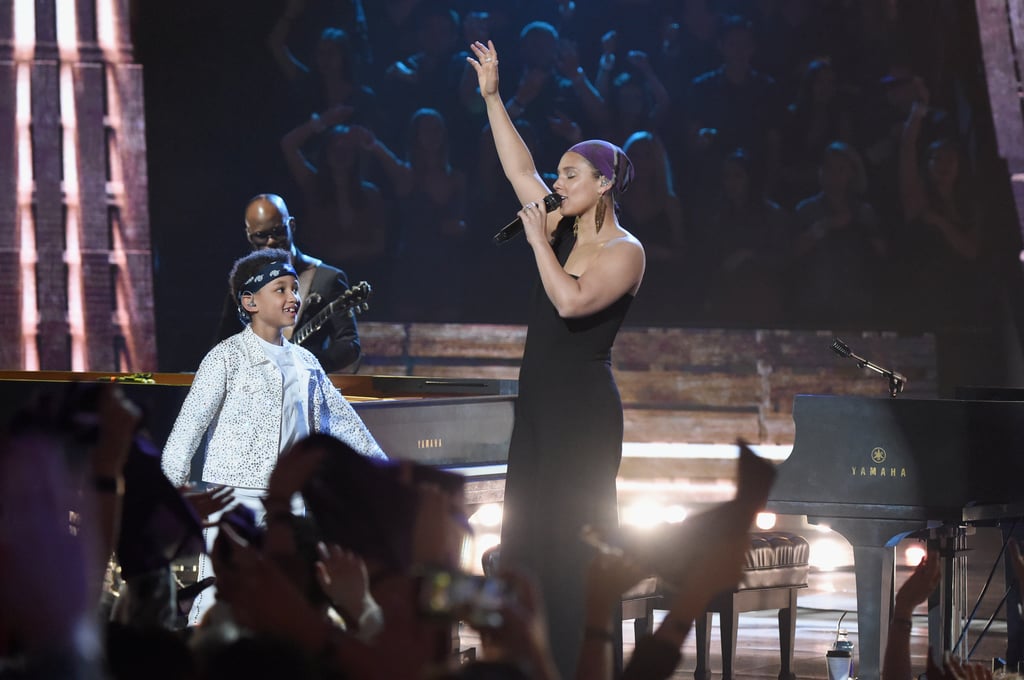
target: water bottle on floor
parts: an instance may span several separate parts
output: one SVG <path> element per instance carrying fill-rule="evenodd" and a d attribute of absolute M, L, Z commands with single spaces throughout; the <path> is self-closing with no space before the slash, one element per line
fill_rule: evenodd
<path fill-rule="evenodd" d="M 849 639 L 847 630 L 839 628 L 834 644 L 826 653 L 828 680 L 848 680 L 854 677 L 854 665 L 853 661 L 854 643 Z"/>

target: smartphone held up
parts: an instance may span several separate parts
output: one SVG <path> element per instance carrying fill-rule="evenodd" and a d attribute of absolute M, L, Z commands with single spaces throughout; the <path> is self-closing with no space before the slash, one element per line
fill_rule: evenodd
<path fill-rule="evenodd" d="M 499 577 L 479 575 L 444 569 L 424 569 L 420 575 L 417 605 L 419 613 L 425 617 L 464 621 L 477 629 L 497 628 L 503 624 L 502 610 L 514 599 L 514 592 L 509 583 Z"/>

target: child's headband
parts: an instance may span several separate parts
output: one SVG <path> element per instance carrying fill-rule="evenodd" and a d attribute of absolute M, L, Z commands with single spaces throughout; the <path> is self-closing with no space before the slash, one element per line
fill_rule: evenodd
<path fill-rule="evenodd" d="M 296 271 L 292 265 L 287 262 L 275 261 L 267 264 L 262 267 L 245 281 L 238 294 L 239 301 L 243 295 L 255 293 L 261 288 L 273 280 L 288 275 L 297 277 Z"/>

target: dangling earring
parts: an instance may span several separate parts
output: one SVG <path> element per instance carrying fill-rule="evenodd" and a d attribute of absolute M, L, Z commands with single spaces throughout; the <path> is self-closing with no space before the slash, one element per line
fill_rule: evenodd
<path fill-rule="evenodd" d="M 606 205 L 603 199 L 603 194 L 595 210 L 595 221 L 596 231 L 599 233 L 603 225 L 606 211 Z"/>

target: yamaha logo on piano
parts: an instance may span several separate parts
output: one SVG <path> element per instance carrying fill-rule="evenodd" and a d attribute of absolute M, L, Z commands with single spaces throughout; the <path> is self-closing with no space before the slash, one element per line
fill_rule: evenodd
<path fill-rule="evenodd" d="M 416 443 L 418 449 L 422 449 L 443 448 L 443 439 L 439 437 L 433 438 L 418 439 Z"/>
<path fill-rule="evenodd" d="M 851 475 L 857 477 L 900 478 L 902 479 L 908 476 L 906 467 L 884 466 L 883 464 L 887 458 L 887 454 L 884 448 L 880 447 L 874 447 L 869 454 L 873 465 L 851 466 Z"/>

